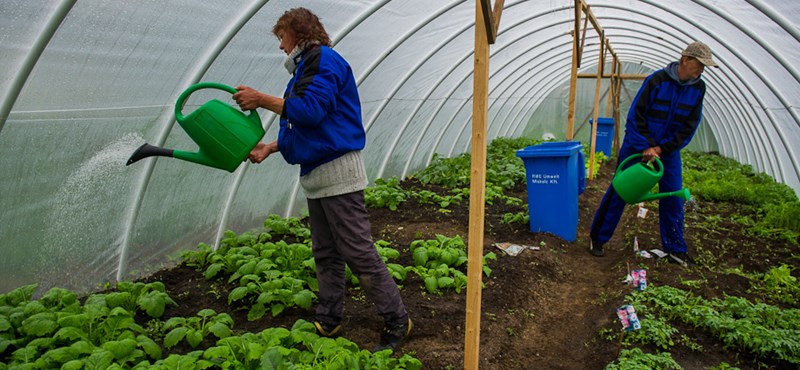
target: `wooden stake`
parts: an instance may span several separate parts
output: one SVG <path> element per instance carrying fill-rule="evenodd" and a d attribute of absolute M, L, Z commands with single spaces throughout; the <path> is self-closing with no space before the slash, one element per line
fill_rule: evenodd
<path fill-rule="evenodd" d="M 605 47 L 607 40 L 604 36 L 604 31 L 601 31 L 600 36 L 601 43 L 599 49 L 600 53 L 596 81 L 595 97 L 593 107 L 593 122 L 590 141 L 589 164 L 589 179 L 594 179 L 594 161 L 596 146 L 596 138 L 598 123 L 600 89 L 602 81 L 602 77 L 604 72 L 604 63 Z"/>
<path fill-rule="evenodd" d="M 486 23 L 482 21 L 487 14 L 483 14 L 485 7 L 481 0 L 476 0 L 473 101 L 472 144 L 468 248 L 466 319 L 464 369 L 478 369 L 479 357 L 483 254 L 485 202 L 485 180 L 488 108 L 489 46 L 488 32 L 495 31 L 487 28 Z"/>
<path fill-rule="evenodd" d="M 580 62 L 580 51 L 578 38 L 580 33 L 580 21 L 582 12 L 581 9 L 581 0 L 575 0 L 575 13 L 574 30 L 572 31 L 573 39 L 572 61 L 570 79 L 570 87 L 568 101 L 567 125 L 565 137 L 570 142 L 574 136 L 575 115 L 577 88 L 577 76 L 578 66 Z"/>

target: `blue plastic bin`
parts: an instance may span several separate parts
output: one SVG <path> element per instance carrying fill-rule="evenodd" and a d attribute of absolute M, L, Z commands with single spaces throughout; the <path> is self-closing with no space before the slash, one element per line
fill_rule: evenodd
<path fill-rule="evenodd" d="M 598 121 L 595 152 L 603 152 L 606 156 L 611 157 L 613 139 L 614 135 L 614 122 L 613 118 L 607 118 L 599 117 Z M 590 118 L 590 126 L 594 121 Z"/>
<path fill-rule="evenodd" d="M 581 143 L 574 141 L 566 142 L 549 142 L 527 147 L 516 152 L 517 157 L 522 159 L 525 166 L 528 197 L 528 206 L 530 218 L 530 230 L 534 232 L 549 232 L 571 242 L 576 240 L 577 236 L 578 212 L 578 195 L 583 193 L 585 189 L 585 166 Z"/>

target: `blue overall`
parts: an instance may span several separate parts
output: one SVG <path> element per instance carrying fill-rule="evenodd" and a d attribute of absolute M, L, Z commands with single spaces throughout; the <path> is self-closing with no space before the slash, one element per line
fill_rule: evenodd
<path fill-rule="evenodd" d="M 682 187 L 682 166 L 680 150 L 691 141 L 702 116 L 702 104 L 705 92 L 705 83 L 699 78 L 681 82 L 677 77 L 678 62 L 674 62 L 663 69 L 655 72 L 647 77 L 632 104 L 627 117 L 625 138 L 618 154 L 618 164 L 631 155 L 641 153 L 650 147 L 661 146 L 660 159 L 664 167 L 664 173 L 659 182 L 659 192 L 679 191 Z M 662 248 L 667 253 L 687 253 L 687 246 L 684 237 L 684 222 L 683 199 L 673 196 L 659 199 L 659 219 Z M 619 222 L 626 204 L 610 185 L 597 210 L 591 227 L 590 236 L 595 245 L 603 245 L 611 238 Z"/>
<path fill-rule="evenodd" d="M 685 242 L 683 233 L 684 227 L 683 199 L 673 196 L 659 199 L 659 215 L 660 233 L 662 241 L 662 249 L 668 253 L 687 253 L 687 246 Z M 614 187 L 610 185 L 599 206 L 592 224 L 590 236 L 595 243 L 604 244 L 611 238 L 617 226 L 626 205 L 625 201 L 615 192 Z M 682 175 L 680 151 L 675 151 L 666 155 L 661 154 L 660 159 L 664 167 L 664 174 L 659 183 L 659 192 L 679 191 L 682 187 Z M 619 152 L 620 162 L 629 156 L 641 152 L 624 145 Z"/>

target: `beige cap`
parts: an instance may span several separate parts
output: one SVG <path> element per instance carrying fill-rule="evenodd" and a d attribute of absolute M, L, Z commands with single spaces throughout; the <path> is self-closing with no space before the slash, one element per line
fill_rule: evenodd
<path fill-rule="evenodd" d="M 713 60 L 711 50 L 707 45 L 699 41 L 695 41 L 687 46 L 685 50 L 681 54 L 681 55 L 695 58 L 701 62 L 705 66 L 719 67 Z"/>

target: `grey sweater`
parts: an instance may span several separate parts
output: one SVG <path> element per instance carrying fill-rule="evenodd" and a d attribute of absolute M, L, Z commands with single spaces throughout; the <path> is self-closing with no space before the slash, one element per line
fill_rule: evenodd
<path fill-rule="evenodd" d="M 347 153 L 340 157 L 317 167 L 307 174 L 300 177 L 300 183 L 308 199 L 315 199 L 345 194 L 365 189 L 368 183 L 366 172 L 363 160 L 361 156 L 361 151 L 353 151 Z"/>

